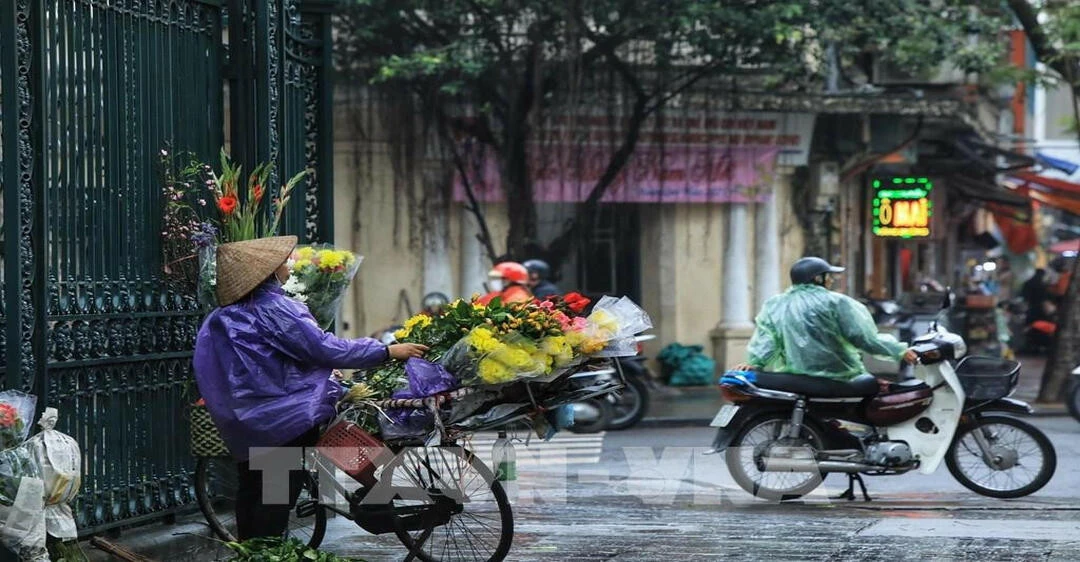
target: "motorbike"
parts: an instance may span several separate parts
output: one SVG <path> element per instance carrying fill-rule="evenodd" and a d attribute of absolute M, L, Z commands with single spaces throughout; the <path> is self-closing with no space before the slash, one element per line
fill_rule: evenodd
<path fill-rule="evenodd" d="M 900 381 L 885 385 L 869 374 L 844 382 L 792 374 L 759 372 L 729 373 L 719 381 L 724 403 L 710 425 L 718 428 L 711 453 L 724 453 L 727 466 L 738 486 L 756 497 L 776 501 L 798 498 L 816 489 L 830 472 L 849 475 L 848 489 L 839 498 L 855 500 L 854 487 L 858 483 L 866 500 L 870 499 L 861 475 L 899 475 L 914 471 L 930 475 L 943 461 L 957 482 L 978 494 L 998 498 L 1022 497 L 1038 491 L 1050 480 L 1056 468 L 1056 451 L 1042 431 L 1015 416 L 1032 413 L 1030 405 L 1008 397 L 1016 386 L 1021 364 L 997 357 L 965 357 L 967 348 L 963 338 L 935 324 L 913 341 L 919 364 L 902 369 Z"/>
<path fill-rule="evenodd" d="M 636 336 L 638 354 L 631 357 L 621 357 L 616 359 L 615 366 L 621 376 L 624 387 L 622 392 L 609 394 L 606 398 L 612 406 L 612 417 L 606 428 L 610 430 L 621 430 L 629 428 L 637 424 L 647 413 L 650 401 L 650 393 L 649 386 L 652 382 L 653 378 L 646 363 L 647 358 L 643 354 L 643 342 L 655 339 L 655 335 Z"/>
<path fill-rule="evenodd" d="M 605 430 L 621 430 L 634 426 L 646 415 L 650 400 L 649 384 L 652 380 L 643 354 L 642 342 L 656 338 L 655 334 L 634 337 L 637 344 L 638 354 L 630 357 L 618 357 L 613 360 L 612 369 L 601 372 L 583 373 L 576 375 L 584 383 L 608 382 L 621 385 L 620 391 L 611 393 L 595 398 L 574 402 L 574 424 L 568 428 L 575 433 L 593 433 Z"/>
<path fill-rule="evenodd" d="M 1066 398 L 1066 406 L 1071 415 L 1080 422 L 1080 364 L 1072 370 Z"/>

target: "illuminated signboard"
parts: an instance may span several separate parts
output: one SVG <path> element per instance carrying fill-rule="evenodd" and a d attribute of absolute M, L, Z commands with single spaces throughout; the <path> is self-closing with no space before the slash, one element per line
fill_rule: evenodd
<path fill-rule="evenodd" d="M 882 237 L 901 238 L 926 237 L 930 235 L 930 219 L 932 215 L 932 204 L 931 199 L 932 184 L 926 177 L 894 177 L 886 179 L 874 180 L 872 184 L 874 189 L 873 202 L 873 233 Z"/>

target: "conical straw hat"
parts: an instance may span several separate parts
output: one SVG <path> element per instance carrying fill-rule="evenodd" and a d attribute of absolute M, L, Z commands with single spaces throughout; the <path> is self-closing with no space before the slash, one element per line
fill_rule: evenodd
<path fill-rule="evenodd" d="M 280 236 L 223 244 L 217 248 L 217 290 L 218 306 L 225 306 L 238 301 L 257 287 L 288 259 L 297 243 L 297 236 Z"/>

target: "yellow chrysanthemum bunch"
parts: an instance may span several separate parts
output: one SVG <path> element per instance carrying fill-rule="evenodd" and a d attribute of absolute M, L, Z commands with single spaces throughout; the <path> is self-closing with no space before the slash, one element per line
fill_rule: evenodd
<path fill-rule="evenodd" d="M 465 339 L 471 347 L 479 353 L 486 354 L 493 352 L 499 347 L 503 345 L 495 336 L 491 329 L 480 327 L 473 330 Z"/>
<path fill-rule="evenodd" d="M 572 346 L 570 345 L 566 336 L 550 336 L 541 341 L 540 349 L 546 356 L 550 357 L 552 362 L 555 366 L 562 367 L 572 362 L 574 355 Z"/>
<path fill-rule="evenodd" d="M 479 376 L 485 383 L 492 384 L 498 384 L 512 381 L 516 376 L 511 370 L 501 363 L 491 358 L 484 358 L 479 362 L 478 369 Z"/>
<path fill-rule="evenodd" d="M 394 336 L 399 340 L 407 337 L 417 328 L 425 328 L 431 325 L 432 321 L 431 317 L 422 314 L 411 317 L 404 323 L 402 328 L 394 332 Z"/>

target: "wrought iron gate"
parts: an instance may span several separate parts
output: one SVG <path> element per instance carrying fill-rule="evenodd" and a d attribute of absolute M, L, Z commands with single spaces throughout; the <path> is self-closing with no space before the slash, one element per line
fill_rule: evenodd
<path fill-rule="evenodd" d="M 82 532 L 89 534 L 142 519 L 165 516 L 192 504 L 193 494 L 185 412 L 192 346 L 201 315 L 193 295 L 174 292 L 161 278 L 159 150 L 167 143 L 210 160 L 227 139 L 234 156 L 249 167 L 256 161 L 274 160 L 283 178 L 307 167 L 315 171 L 303 187 L 306 206 L 294 205 L 284 228 L 306 240 L 331 239 L 330 204 L 332 180 L 329 2 L 288 0 L 6 0 L 0 3 L 0 222 L 0 318 L 0 380 L 4 387 L 28 390 L 39 396 L 39 405 L 61 409 L 61 430 L 77 438 L 84 451 L 84 485 L 75 513 Z"/>

